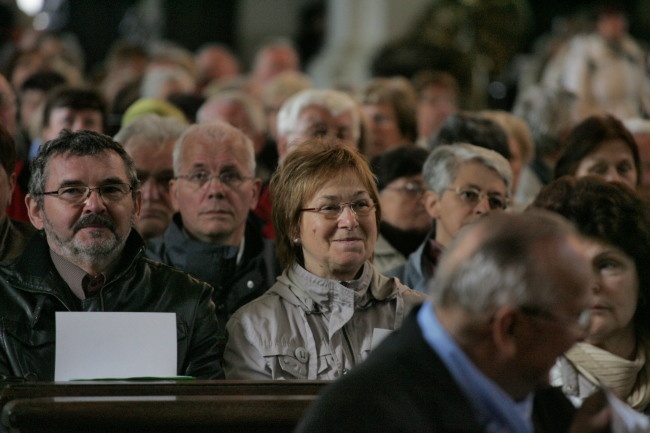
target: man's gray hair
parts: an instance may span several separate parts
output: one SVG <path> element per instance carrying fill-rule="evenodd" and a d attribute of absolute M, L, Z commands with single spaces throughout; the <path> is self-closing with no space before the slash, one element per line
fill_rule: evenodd
<path fill-rule="evenodd" d="M 147 114 L 137 118 L 119 130 L 113 139 L 126 148 L 148 144 L 163 146 L 171 141 L 176 141 L 188 126 L 179 120 L 171 117 L 164 117 L 154 114 Z M 132 140 L 135 139 L 145 139 L 143 140 Z"/>
<path fill-rule="evenodd" d="M 191 140 L 197 136 L 202 136 L 211 142 L 215 147 L 219 147 L 221 143 L 229 141 L 243 145 L 247 154 L 247 162 L 246 166 L 251 176 L 255 175 L 256 162 L 253 142 L 242 131 L 223 121 L 216 120 L 190 126 L 179 138 L 175 144 L 173 152 L 173 160 L 174 176 L 181 175 L 180 171 L 183 164 L 182 156 L 185 146 L 190 145 Z"/>
<path fill-rule="evenodd" d="M 294 95 L 285 101 L 278 113 L 277 124 L 279 136 L 286 136 L 290 134 L 294 131 L 301 113 L 307 106 L 314 105 L 321 107 L 328 111 L 333 116 L 338 116 L 345 113 L 350 112 L 353 118 L 353 125 L 352 136 L 355 141 L 359 140 L 361 128 L 359 110 L 357 104 L 352 97 L 343 92 L 329 89 L 324 90 L 310 89 L 306 89 Z"/>
<path fill-rule="evenodd" d="M 479 315 L 491 312 L 504 305 L 519 306 L 531 306 L 550 309 L 559 303 L 560 293 L 556 283 L 544 273 L 549 269 L 542 255 L 562 251 L 560 244 L 567 241 L 571 235 L 578 237 L 572 225 L 552 212 L 535 210 L 517 214 L 502 212 L 491 214 L 468 226 L 456 237 L 442 258 L 430 287 L 433 305 L 443 307 L 458 306 L 471 313 Z"/>
<path fill-rule="evenodd" d="M 429 155 L 423 166 L 423 175 L 427 184 L 429 189 L 441 196 L 447 188 L 453 183 L 457 175 L 461 165 L 472 162 L 476 162 L 496 172 L 502 179 L 506 186 L 507 195 L 511 196 L 512 178 L 512 171 L 509 163 L 503 156 L 493 150 L 465 143 L 459 143 L 451 145 L 441 145 L 434 149 Z"/>

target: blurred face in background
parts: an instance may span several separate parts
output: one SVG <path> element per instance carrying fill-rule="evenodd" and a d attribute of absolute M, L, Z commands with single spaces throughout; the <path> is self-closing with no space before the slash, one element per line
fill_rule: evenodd
<path fill-rule="evenodd" d="M 636 169 L 632 152 L 627 144 L 623 141 L 619 139 L 613 139 L 604 142 L 593 152 L 581 160 L 576 170 L 575 177 L 581 177 L 589 175 L 594 175 L 602 178 L 609 182 L 623 182 L 635 190 L 637 183 L 639 174 Z"/>
<path fill-rule="evenodd" d="M 295 146 L 311 138 L 330 138 L 338 140 L 347 145 L 358 148 L 358 143 L 354 136 L 355 129 L 353 112 L 349 111 L 335 115 L 329 112 L 327 108 L 317 105 L 309 105 L 300 112 L 297 123 L 291 132 L 285 137 L 280 137 L 278 144 L 278 151 L 280 156 L 280 160 L 283 160 L 289 152 L 295 148 Z"/>
<path fill-rule="evenodd" d="M 390 104 L 384 103 L 379 104 L 367 104 L 363 106 L 363 110 L 367 126 L 368 138 L 370 145 L 370 151 L 371 155 L 376 155 L 388 150 L 402 145 L 407 144 L 408 140 L 402 134 L 400 130 L 396 113 L 394 108 Z"/>
<path fill-rule="evenodd" d="M 400 177 L 394 180 L 381 190 L 379 197 L 382 213 L 382 221 L 383 221 L 403 231 L 427 231 L 431 228 L 432 222 L 432 217 L 428 214 L 424 205 L 423 196 L 426 189 L 424 177 L 420 174 L 417 175 Z"/>
<path fill-rule="evenodd" d="M 591 263 L 594 277 L 593 290 L 592 322 L 586 341 L 592 344 L 609 351 L 615 350 L 621 342 L 634 342 L 636 338 L 635 333 L 634 318 L 639 296 L 639 281 L 636 266 L 634 260 L 622 250 L 608 243 L 593 240 L 587 242 L 586 254 Z"/>
<path fill-rule="evenodd" d="M 142 204 L 141 212 L 136 227 L 141 235 L 146 239 L 162 235 L 169 224 L 174 213 L 169 190 L 169 182 L 173 179 L 172 156 L 174 140 L 162 145 L 148 143 L 145 137 L 134 137 L 125 144 L 125 148 L 134 161 L 137 169 L 138 177 L 141 182 Z"/>
<path fill-rule="evenodd" d="M 103 114 L 99 111 L 92 109 L 84 109 L 78 110 L 68 107 L 56 107 L 51 110 L 49 120 L 43 130 L 43 141 L 45 142 L 58 137 L 59 133 L 64 129 L 68 129 L 72 131 L 89 130 L 100 133 L 104 133 L 103 120 Z"/>
<path fill-rule="evenodd" d="M 432 84 L 424 89 L 420 94 L 417 107 L 417 116 L 418 134 L 420 138 L 427 139 L 437 133 L 441 126 L 447 118 L 449 116 L 457 111 L 457 105 L 456 96 L 454 90 L 444 86 Z"/>
<path fill-rule="evenodd" d="M 620 41 L 627 32 L 628 24 L 625 14 L 616 12 L 601 14 L 597 20 L 596 29 L 599 34 L 606 39 L 612 41 Z"/>

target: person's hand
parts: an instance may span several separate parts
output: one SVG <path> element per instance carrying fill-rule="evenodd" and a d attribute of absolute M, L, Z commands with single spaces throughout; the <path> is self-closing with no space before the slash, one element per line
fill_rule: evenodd
<path fill-rule="evenodd" d="M 607 397 L 601 388 L 597 392 L 585 399 L 582 405 L 575 415 L 569 431 L 571 433 L 602 433 L 611 432 L 611 411 L 607 401 Z"/>

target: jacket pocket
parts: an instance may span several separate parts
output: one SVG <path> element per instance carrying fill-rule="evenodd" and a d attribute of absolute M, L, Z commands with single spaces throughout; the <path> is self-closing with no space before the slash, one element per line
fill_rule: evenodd
<path fill-rule="evenodd" d="M 309 366 L 311 355 L 304 347 L 297 344 L 292 344 L 280 347 L 275 346 L 262 349 L 262 354 L 268 367 L 271 371 L 272 379 L 308 379 Z"/>

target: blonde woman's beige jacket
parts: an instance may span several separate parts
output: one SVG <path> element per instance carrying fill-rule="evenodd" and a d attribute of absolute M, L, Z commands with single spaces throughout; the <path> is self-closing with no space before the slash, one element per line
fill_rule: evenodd
<path fill-rule="evenodd" d="M 366 262 L 361 277 L 357 280 L 344 283 L 315 276 L 297 264 L 284 271 L 274 285 L 263 295 L 238 310 L 227 323 L 228 340 L 224 355 L 224 367 L 227 379 L 278 379 L 333 380 L 344 374 L 367 357 L 370 352 L 374 334 L 381 334 L 382 330 L 394 330 L 400 327 L 405 317 L 412 307 L 424 301 L 425 295 L 407 288 L 395 278 L 388 278 L 378 273 L 370 262 Z"/>

